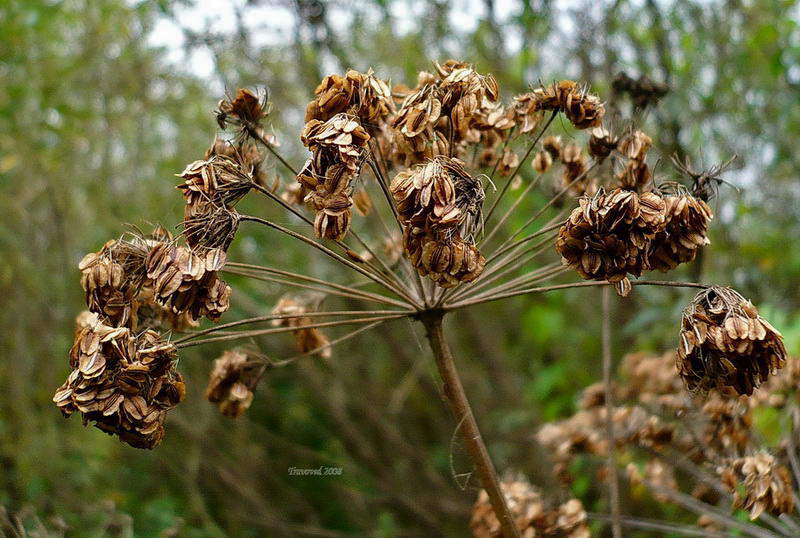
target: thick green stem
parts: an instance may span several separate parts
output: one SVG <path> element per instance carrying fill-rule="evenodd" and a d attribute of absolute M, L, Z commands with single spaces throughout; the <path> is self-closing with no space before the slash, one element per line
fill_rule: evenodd
<path fill-rule="evenodd" d="M 420 318 L 426 329 L 426 333 L 435 358 L 439 373 L 444 385 L 444 391 L 447 402 L 458 424 L 468 451 L 483 487 L 487 492 L 496 516 L 501 525 L 503 536 L 507 538 L 516 538 L 520 536 L 501 489 L 495 468 L 484 442 L 462 384 L 453 355 L 445 338 L 442 322 L 443 311 L 429 311 L 421 314 Z"/>

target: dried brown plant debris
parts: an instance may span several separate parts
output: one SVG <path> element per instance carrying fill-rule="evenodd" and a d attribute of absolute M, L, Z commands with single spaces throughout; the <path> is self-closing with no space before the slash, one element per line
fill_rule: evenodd
<path fill-rule="evenodd" d="M 665 228 L 652 241 L 650 260 L 652 268 L 665 272 L 674 269 L 680 264 L 690 262 L 694 260 L 699 249 L 710 243 L 708 236 L 708 229 L 713 216 L 713 212 L 706 202 L 680 189 L 673 195 L 665 196 L 667 221 Z"/>

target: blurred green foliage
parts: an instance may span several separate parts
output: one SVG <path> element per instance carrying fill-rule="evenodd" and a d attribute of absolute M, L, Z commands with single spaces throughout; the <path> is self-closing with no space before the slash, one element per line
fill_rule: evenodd
<path fill-rule="evenodd" d="M 223 418 L 201 397 L 209 364 L 222 347 L 201 348 L 182 354 L 181 367 L 190 382 L 188 401 L 169 416 L 167 441 L 153 453 L 134 450 L 73 419 L 65 422 L 49 399 L 66 374 L 74 317 L 83 304 L 76 266 L 82 255 L 133 226 L 178 222 L 182 205 L 173 174 L 201 155 L 216 131 L 210 111 L 223 92 L 241 85 L 267 84 L 274 104 L 273 125 L 293 163 L 305 158 L 297 141 L 304 105 L 322 75 L 352 67 L 410 83 L 435 59 L 462 58 L 495 75 L 508 96 L 539 82 L 565 77 L 590 81 L 599 95 L 607 95 L 615 73 L 646 74 L 672 88 L 658 107 L 641 119 L 665 159 L 674 151 L 711 164 L 737 152 L 740 168 L 726 177 L 739 189 L 722 187 L 711 241 L 700 265 L 680 270 L 677 276 L 732 285 L 756 302 L 784 334 L 791 354 L 800 352 L 800 251 L 792 242 L 800 234 L 797 137 L 800 133 L 800 34 L 797 2 L 764 0 L 568 2 L 566 7 L 547 0 L 504 1 L 502 10 L 491 0 L 463 2 L 380 0 L 349 3 L 258 0 L 227 2 L 88 0 L 6 0 L 0 8 L 0 294 L 0 502 L 32 531 L 70 529 L 69 535 L 297 536 L 302 535 L 462 535 L 476 488 L 474 478 L 463 492 L 453 477 L 470 469 L 440 398 L 436 374 L 418 328 L 399 321 L 339 349 L 331 363 L 311 361 L 268 373 L 247 417 L 234 422 Z M 448 322 L 469 392 L 499 468 L 518 469 L 545 486 L 547 465 L 530 442 L 539 424 L 572 412 L 579 390 L 600 377 L 599 293 L 574 289 L 562 294 L 519 298 L 457 314 Z M 615 357 L 634 350 L 662 351 L 672 346 L 687 290 L 637 290 L 633 299 L 615 304 Z M 233 257 L 288 267 L 309 263 L 305 253 L 265 232 L 248 230 L 236 241 Z M 281 292 L 275 285 L 233 279 L 237 315 L 268 310 Z M 214 64 L 208 76 L 195 73 L 176 47 L 157 45 L 169 31 L 181 32 L 187 59 L 199 51 Z M 587 475 L 572 486 L 592 511 L 605 510 L 603 490 Z M 291 477 L 287 467 L 342 466 L 340 478 Z M 198 22 L 197 10 L 213 21 L 222 9 L 235 26 L 225 32 Z M 276 356 L 292 354 L 291 341 L 282 338 L 261 343 Z M 543 200 L 532 196 L 509 226 L 519 225 Z M 247 200 L 247 210 L 283 216 L 259 200 Z M 766 415 L 756 420 L 768 437 L 778 426 Z M 692 520 L 652 505 L 652 516 Z"/>

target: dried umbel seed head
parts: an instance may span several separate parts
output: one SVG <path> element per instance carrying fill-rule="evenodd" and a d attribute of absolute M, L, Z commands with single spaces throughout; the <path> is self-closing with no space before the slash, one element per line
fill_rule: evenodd
<path fill-rule="evenodd" d="M 136 337 L 127 327 L 115 328 L 99 322 L 80 331 L 70 352 L 70 366 L 72 370 L 67 380 L 56 392 L 53 400 L 65 416 L 80 412 L 85 423 L 92 422 L 98 428 L 137 448 L 154 448 L 164 437 L 164 422 L 167 412 L 178 404 L 186 394 L 182 378 L 175 368 L 175 346 L 160 339 L 157 333 L 148 330 Z"/>
<path fill-rule="evenodd" d="M 532 161 L 532 166 L 535 171 L 540 174 L 546 173 L 549 169 L 553 162 L 553 159 L 550 153 L 546 151 L 537 152 Z"/>
<path fill-rule="evenodd" d="M 363 125 L 370 129 L 378 128 L 394 111 L 394 104 L 388 84 L 375 76 L 371 69 L 364 74 L 351 69 L 343 76 L 335 74 L 325 77 L 315 91 L 315 98 L 306 106 L 305 121 L 317 120 L 326 121 L 338 114 L 344 112 L 357 116 Z"/>
<path fill-rule="evenodd" d="M 560 155 L 561 162 L 564 166 L 561 178 L 561 188 L 568 189 L 571 194 L 575 196 L 591 196 L 597 192 L 597 187 L 596 178 L 588 175 L 589 166 L 588 160 L 578 144 L 570 143 L 562 148 Z"/>
<path fill-rule="evenodd" d="M 602 127 L 596 127 L 591 130 L 588 145 L 590 155 L 599 161 L 601 161 L 608 157 L 617 147 L 618 139 L 611 135 L 609 131 Z"/>
<path fill-rule="evenodd" d="M 542 144 L 543 149 L 554 159 L 560 159 L 560 155 L 562 150 L 563 144 L 560 136 L 549 135 L 543 139 Z"/>
<path fill-rule="evenodd" d="M 216 404 L 223 415 L 232 418 L 239 418 L 250 406 L 253 399 L 253 393 L 266 368 L 266 362 L 249 357 L 247 353 L 239 350 L 228 350 L 220 357 L 215 360 L 206 391 L 206 398 L 211 402 Z"/>
<path fill-rule="evenodd" d="M 500 486 L 515 524 L 521 535 L 526 537 L 545 536 L 563 536 L 569 538 L 588 538 L 590 534 L 587 522 L 587 515 L 580 501 L 572 499 L 558 506 L 550 508 L 543 498 L 540 492 L 523 477 L 518 477 L 502 480 Z M 482 489 L 473 507 L 470 525 L 474 538 L 494 538 L 501 535 L 501 525 L 495 514 L 486 491 Z"/>
<path fill-rule="evenodd" d="M 287 295 L 280 299 L 272 311 L 273 315 L 286 316 L 281 318 L 272 320 L 272 326 L 298 328 L 293 333 L 298 349 L 301 353 L 308 353 L 313 352 L 322 358 L 326 359 L 331 357 L 331 348 L 327 337 L 319 328 L 303 328 L 314 323 L 314 318 L 304 315 L 315 310 L 313 305 L 319 301 L 314 298 L 308 298 L 296 297 Z"/>
<path fill-rule="evenodd" d="M 115 325 L 125 325 L 130 317 L 133 297 L 145 278 L 145 262 L 148 250 L 145 240 L 135 236 L 107 242 L 99 252 L 87 254 L 78 265 L 81 275 L 81 283 L 86 295 L 86 302 L 90 311 L 106 317 Z"/>
<path fill-rule="evenodd" d="M 658 356 L 652 356 L 646 353 L 635 353 L 625 356 L 621 370 L 627 382 L 621 386 L 619 395 L 622 399 L 636 401 L 651 409 L 657 409 L 668 415 L 673 415 L 678 412 L 686 410 L 690 404 L 684 385 L 675 368 L 676 354 L 673 350 Z"/>
<path fill-rule="evenodd" d="M 357 172 L 360 168 L 363 159 L 364 149 L 371 137 L 361 125 L 356 117 L 345 114 L 337 114 L 325 122 L 313 119 L 306 123 L 301 136 L 301 142 L 314 153 L 314 162 L 317 169 L 327 169 L 331 164 L 342 163 L 352 172 Z"/>
<path fill-rule="evenodd" d="M 436 235 L 421 234 L 417 236 L 407 235 L 408 239 L 403 242 L 409 258 L 420 275 L 429 277 L 441 288 L 451 288 L 462 282 L 466 283 L 474 281 L 482 273 L 486 263 L 485 259 L 474 245 L 465 241 L 458 236 L 436 238 Z"/>
<path fill-rule="evenodd" d="M 192 249 L 218 249 L 227 250 L 234 238 L 240 222 L 240 215 L 234 210 L 212 204 L 205 204 L 198 206 L 186 205 L 185 216 L 182 224 L 184 228 L 183 233 L 187 243 Z"/>
<path fill-rule="evenodd" d="M 676 268 L 679 264 L 690 262 L 694 260 L 700 248 L 710 243 L 707 235 L 710 222 L 713 217 L 713 212 L 706 202 L 685 192 L 678 192 L 674 196 L 665 196 L 667 220 L 666 228 L 653 239 L 650 256 L 651 267 L 665 272 Z"/>
<path fill-rule="evenodd" d="M 353 202 L 348 196 L 341 196 L 333 199 L 328 198 L 325 202 L 326 205 L 316 211 L 314 223 L 314 230 L 317 237 L 335 240 L 341 240 L 345 238 L 349 230 L 352 223 L 352 211 L 349 206 Z M 346 207 L 341 207 L 341 199 L 349 205 Z"/>
<path fill-rule="evenodd" d="M 615 92 L 627 94 L 636 108 L 643 109 L 653 106 L 663 97 L 669 92 L 669 88 L 666 84 L 655 82 L 646 75 L 642 75 L 635 79 L 624 72 L 620 72 L 615 77 L 612 83 L 612 86 Z"/>
<path fill-rule="evenodd" d="M 169 308 L 176 314 L 187 312 L 194 321 L 204 316 L 216 321 L 229 307 L 231 288 L 216 274 L 225 266 L 226 256 L 222 249 L 210 249 L 196 250 L 168 243 L 158 243 L 150 250 L 147 260 L 147 276 L 152 282 L 153 291 L 157 303 Z"/>
<path fill-rule="evenodd" d="M 257 126 L 259 122 L 269 114 L 268 93 L 264 90 L 260 90 L 255 92 L 245 88 L 239 88 L 234 99 L 224 99 L 219 102 L 215 112 L 220 129 L 225 129 L 230 125 L 247 127 L 248 125 Z"/>
<path fill-rule="evenodd" d="M 471 236 L 480 221 L 480 216 L 485 195 L 481 181 L 467 172 L 461 160 L 444 157 L 438 157 L 399 173 L 391 182 L 390 189 L 397 203 L 398 211 L 404 223 L 427 230 L 439 230 L 455 228 Z"/>
<path fill-rule="evenodd" d="M 733 289 L 721 287 L 712 287 L 699 293 L 683 312 L 677 365 L 679 373 L 690 391 L 706 392 L 713 388 L 723 389 L 730 386 L 739 394 L 751 395 L 754 389 L 785 364 L 786 354 L 782 335 L 760 316 L 756 308 Z"/>
<path fill-rule="evenodd" d="M 629 463 L 626 468 L 626 474 L 632 486 L 636 486 L 645 483 L 648 488 L 656 491 L 679 491 L 678 483 L 675 477 L 674 469 L 660 461 L 655 459 L 651 459 L 645 464 L 643 472 L 639 470 L 635 463 Z M 667 495 L 655 493 L 654 498 L 659 502 L 666 503 L 670 502 L 670 497 Z"/>
<path fill-rule="evenodd" d="M 497 101 L 500 92 L 492 75 L 482 76 L 466 63 L 450 60 L 438 66 L 436 74 L 426 74 L 420 77 L 418 86 L 407 94 L 392 123 L 393 137 L 397 153 L 395 159 L 400 163 L 409 165 L 441 155 L 459 155 L 464 149 L 463 142 L 481 140 L 480 129 L 485 128 L 491 104 Z M 509 121 L 499 121 L 493 121 L 492 138 L 503 137 L 502 131 L 511 127 Z M 452 149 L 450 141 L 455 145 Z"/>
<path fill-rule="evenodd" d="M 531 134 L 541 121 L 543 114 L 539 106 L 538 100 L 532 91 L 527 93 L 514 97 L 514 119 L 519 126 L 521 134 Z"/>
<path fill-rule="evenodd" d="M 761 452 L 754 455 L 735 459 L 717 469 L 723 483 L 734 495 L 735 506 L 750 511 L 750 520 L 756 520 L 765 512 L 777 515 L 790 513 L 794 510 L 793 490 L 791 476 L 788 469 L 769 454 Z"/>
<path fill-rule="evenodd" d="M 606 109 L 597 96 L 588 93 L 586 88 L 580 86 L 577 82 L 569 80 L 562 80 L 551 85 L 533 90 L 534 97 L 540 110 L 561 111 L 576 128 L 581 129 L 600 126 Z"/>
<path fill-rule="evenodd" d="M 187 205 L 195 207 L 209 203 L 226 207 L 231 207 L 250 191 L 254 184 L 252 173 L 252 167 L 247 167 L 241 162 L 240 157 L 232 158 L 221 155 L 214 155 L 210 159 L 193 161 L 177 176 L 184 180 L 177 188 L 183 191 Z"/>
<path fill-rule="evenodd" d="M 516 170 L 520 163 L 520 159 L 518 154 L 507 148 L 503 153 L 500 159 L 497 170 L 501 176 L 509 176 L 512 172 Z"/>
<path fill-rule="evenodd" d="M 601 189 L 593 198 L 581 198 L 579 207 L 574 210 L 565 224 L 561 227 L 556 243 L 556 250 L 562 257 L 563 264 L 573 267 L 585 280 L 607 280 L 614 283 L 618 292 L 630 291 L 630 284 L 627 280 L 627 275 L 640 276 L 643 271 L 649 268 L 648 255 L 650 241 L 664 228 L 666 204 L 658 193 L 652 192 L 639 195 L 634 192 L 616 189 L 607 193 Z"/>

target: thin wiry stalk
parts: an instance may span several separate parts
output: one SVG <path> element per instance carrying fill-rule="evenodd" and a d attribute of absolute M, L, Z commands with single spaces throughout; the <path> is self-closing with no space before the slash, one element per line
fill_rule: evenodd
<path fill-rule="evenodd" d="M 539 174 L 522 190 L 516 199 L 506 211 L 497 223 L 493 227 L 489 234 L 482 239 L 481 244 L 487 244 L 491 240 L 517 208 L 524 200 L 528 193 L 537 185 L 544 174 Z"/>
<path fill-rule="evenodd" d="M 495 275 L 498 271 L 504 271 L 509 265 L 518 267 L 523 260 L 529 260 L 542 252 L 551 246 L 556 236 L 554 234 L 544 238 L 538 242 L 525 248 L 523 244 L 520 244 L 503 258 L 499 259 L 496 257 L 492 259 L 490 270 L 485 272 L 486 274 L 485 278 Z M 517 248 L 520 251 L 514 252 Z"/>
<path fill-rule="evenodd" d="M 393 280 L 394 284 L 401 285 L 402 283 L 397 276 L 385 262 L 380 257 L 376 255 L 368 244 L 352 229 L 350 233 L 362 247 L 366 249 L 369 254 L 381 264 L 382 269 L 376 267 L 369 262 L 363 262 L 374 271 L 380 273 Z M 314 224 L 312 221 L 280 197 L 267 189 L 257 184 L 253 184 L 256 190 L 262 193 L 278 203 L 284 208 L 313 228 Z M 346 253 L 353 251 L 347 244 L 340 240 L 336 240 L 335 243 L 345 250 Z"/>
<path fill-rule="evenodd" d="M 447 305 L 448 310 L 454 310 L 460 308 L 466 307 L 515 296 L 533 293 L 541 293 L 565 289 L 612 285 L 607 281 L 585 281 L 541 287 L 529 288 L 506 293 L 502 293 L 478 300 L 466 300 Z M 708 289 L 710 286 L 703 284 L 689 282 L 634 280 L 630 282 L 634 286 L 655 286 L 674 287 Z"/>
<path fill-rule="evenodd" d="M 593 159 L 593 163 L 582 173 L 555 195 L 541 208 L 532 216 L 518 229 L 514 233 L 507 236 L 507 238 L 499 248 L 500 249 L 504 248 L 508 243 L 512 241 L 530 225 L 535 221 L 551 206 L 556 202 L 576 183 L 581 180 L 599 164 L 599 161 Z"/>
<path fill-rule="evenodd" d="M 502 199 L 521 168 L 525 163 L 532 152 L 536 145 L 547 130 L 555 118 L 558 112 L 557 111 L 553 111 L 552 115 L 537 136 L 529 146 L 524 156 L 507 181 L 500 193 L 493 202 L 485 218 L 485 222 L 488 222 L 491 218 L 497 206 Z M 491 178 L 494 179 L 494 171 Z"/>
<path fill-rule="evenodd" d="M 298 331 L 305 329 L 319 328 L 346 325 L 367 323 L 392 319 L 396 319 L 407 316 L 407 314 L 395 314 L 393 315 L 375 316 L 319 323 L 315 323 L 292 327 L 282 327 L 267 329 L 244 331 L 198 340 L 182 342 L 175 347 L 182 348 L 217 342 L 227 341 L 266 335 Z"/>
<path fill-rule="evenodd" d="M 397 306 L 410 309 L 411 305 L 385 296 L 355 289 L 343 291 L 323 283 L 323 286 L 296 282 L 279 278 L 261 275 L 257 271 L 244 269 L 224 269 L 224 272 L 243 276 L 257 280 L 267 282 L 271 282 L 324 293 L 358 300 L 372 301 L 387 305 Z"/>
<path fill-rule="evenodd" d="M 724 538 L 729 535 L 697 527 L 641 518 L 626 516 L 620 518 L 621 524 L 625 527 L 639 529 L 658 531 L 664 533 L 672 533 L 690 536 L 698 536 L 716 538 Z M 612 517 L 606 514 L 593 513 L 589 512 L 587 515 L 588 519 L 593 520 L 610 522 Z"/>
<path fill-rule="evenodd" d="M 622 538 L 620 498 L 618 469 L 616 462 L 614 425 L 613 416 L 613 390 L 611 385 L 612 377 L 611 324 L 610 288 L 606 287 L 602 291 L 602 308 L 603 312 L 602 327 L 602 337 L 603 377 L 606 415 L 607 465 L 609 473 L 609 502 L 611 509 L 611 525 L 614 538 Z"/>
<path fill-rule="evenodd" d="M 547 238 L 534 245 L 518 253 L 511 254 L 482 275 L 471 287 L 463 286 L 456 289 L 458 291 L 447 297 L 448 301 L 457 301 L 464 297 L 473 293 L 477 290 L 482 289 L 488 284 L 528 263 L 550 246 L 553 238 Z"/>
<path fill-rule="evenodd" d="M 172 343 L 176 344 L 222 330 L 238 326 L 276 320 L 285 320 L 301 318 L 325 317 L 349 315 L 379 315 L 400 314 L 404 313 L 409 314 L 413 311 L 403 312 L 395 310 L 354 310 L 352 311 L 330 311 L 308 312 L 300 314 L 277 314 L 253 317 L 222 324 L 206 329 L 192 332 Z"/>
<path fill-rule="evenodd" d="M 529 272 L 518 276 L 506 282 L 497 285 L 493 288 L 481 293 L 496 293 L 510 291 L 514 289 L 521 289 L 533 283 L 554 278 L 570 270 L 557 263 L 553 263 Z"/>
<path fill-rule="evenodd" d="M 300 359 L 320 352 L 326 349 L 331 348 L 340 343 L 356 336 L 361 333 L 376 327 L 381 324 L 386 322 L 388 320 L 379 320 L 359 328 L 333 340 L 324 345 L 300 354 L 284 359 L 277 361 L 269 361 L 270 367 L 282 367 L 290 364 Z"/>
<path fill-rule="evenodd" d="M 240 220 L 259 223 L 280 231 L 316 248 L 335 260 L 367 277 L 390 291 L 414 304 L 416 301 L 403 289 L 396 286 L 379 275 L 366 270 L 336 253 L 330 249 L 298 233 L 270 221 L 258 217 L 243 215 Z"/>
<path fill-rule="evenodd" d="M 547 225 L 533 233 L 525 237 L 491 253 L 488 259 L 492 259 L 505 253 L 518 246 L 526 243 L 544 234 L 561 228 L 565 221 L 559 218 L 556 222 Z"/>
<path fill-rule="evenodd" d="M 328 286 L 341 291 L 351 293 L 357 293 L 373 299 L 381 299 L 393 301 L 399 306 L 409 307 L 410 305 L 385 296 L 362 290 L 354 289 L 366 285 L 372 284 L 372 281 L 355 282 L 344 285 L 334 283 L 306 275 L 253 264 L 249 264 L 234 262 L 228 262 L 224 270 L 230 272 L 229 267 L 245 269 L 260 272 L 264 272 L 306 281 L 325 286 Z"/>
<path fill-rule="evenodd" d="M 535 270 L 498 285 L 490 289 L 481 292 L 471 293 L 463 296 L 459 299 L 468 300 L 472 300 L 494 295 L 505 292 L 511 291 L 514 289 L 523 289 L 521 287 L 552 278 L 564 272 L 568 269 L 553 264 Z"/>

